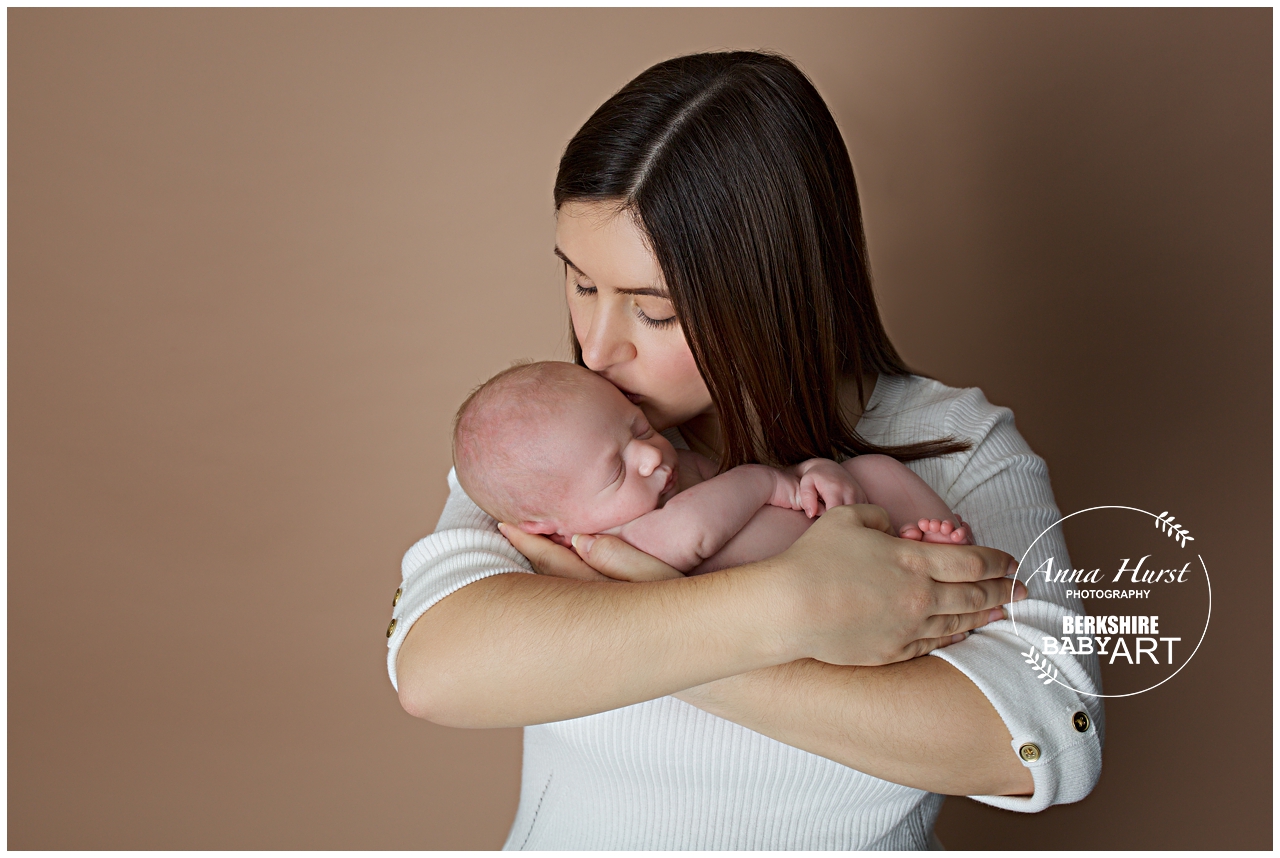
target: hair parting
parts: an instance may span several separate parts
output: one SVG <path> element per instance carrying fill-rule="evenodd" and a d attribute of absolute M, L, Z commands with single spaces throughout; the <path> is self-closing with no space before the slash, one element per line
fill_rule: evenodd
<path fill-rule="evenodd" d="M 571 201 L 609 202 L 634 217 L 658 262 L 692 354 L 719 414 L 723 438 L 722 470 L 751 461 L 784 466 L 812 457 L 842 458 L 877 452 L 906 461 L 967 450 L 970 445 L 950 437 L 892 446 L 873 445 L 862 438 L 840 405 L 841 382 L 851 381 L 861 402 L 867 399 L 864 376 L 911 374 L 887 336 L 875 300 L 854 172 L 840 129 L 813 84 L 788 58 L 768 52 L 716 52 L 674 58 L 651 67 L 602 104 L 567 145 L 555 183 L 555 206 Z M 581 345 L 573 337 L 574 361 L 582 363 Z"/>

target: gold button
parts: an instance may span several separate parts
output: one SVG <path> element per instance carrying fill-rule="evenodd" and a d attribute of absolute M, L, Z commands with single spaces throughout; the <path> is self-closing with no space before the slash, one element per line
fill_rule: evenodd
<path fill-rule="evenodd" d="M 393 598 L 392 607 L 394 608 L 398 603 L 403 592 L 402 588 L 398 588 L 395 593 Z"/>
<path fill-rule="evenodd" d="M 1021 746 L 1019 750 L 1020 757 L 1025 761 L 1030 762 L 1034 762 L 1039 759 L 1041 752 L 1037 745 L 1030 743 L 1026 743 Z"/>
<path fill-rule="evenodd" d="M 1090 720 L 1087 714 L 1083 711 L 1079 711 L 1074 714 L 1072 720 L 1073 725 L 1077 731 L 1082 733 L 1087 732 L 1090 726 Z"/>
<path fill-rule="evenodd" d="M 397 623 L 396 619 L 392 619 L 389 625 L 386 633 L 386 637 L 390 638 L 394 632 Z"/>

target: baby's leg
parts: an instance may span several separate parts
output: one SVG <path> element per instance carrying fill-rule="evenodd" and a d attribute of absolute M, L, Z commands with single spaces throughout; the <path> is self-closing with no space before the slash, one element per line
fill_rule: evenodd
<path fill-rule="evenodd" d="M 972 544 L 970 529 L 948 509 L 944 501 L 925 481 L 901 463 L 887 456 L 870 454 L 847 459 L 843 465 L 864 490 L 870 502 L 887 510 L 893 530 L 904 538 L 947 544 Z"/>

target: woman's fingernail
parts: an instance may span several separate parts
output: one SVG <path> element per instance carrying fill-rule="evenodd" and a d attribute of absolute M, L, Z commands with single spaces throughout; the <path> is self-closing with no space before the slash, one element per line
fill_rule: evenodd
<path fill-rule="evenodd" d="M 996 607 L 989 612 L 987 623 L 995 622 L 1006 618 L 1006 613 L 1002 608 Z"/>
<path fill-rule="evenodd" d="M 968 634 L 967 632 L 965 633 L 960 633 L 954 634 L 951 638 L 951 644 L 957 643 L 967 638 Z"/>
<path fill-rule="evenodd" d="M 578 554 L 582 556 L 589 552 L 592 545 L 597 537 L 592 535 L 582 534 L 575 534 L 571 539 L 571 543 Z"/>
<path fill-rule="evenodd" d="M 1015 582 L 1013 590 L 1013 601 L 1019 601 L 1027 598 L 1028 594 L 1026 586 L 1021 582 Z"/>
<path fill-rule="evenodd" d="M 499 531 L 505 538 L 507 536 L 506 527 L 505 523 L 500 522 L 496 525 Z"/>
<path fill-rule="evenodd" d="M 1015 575 L 1018 568 L 1018 562 L 1015 560 L 1011 560 L 1008 566 L 1005 577 L 1011 577 Z"/>

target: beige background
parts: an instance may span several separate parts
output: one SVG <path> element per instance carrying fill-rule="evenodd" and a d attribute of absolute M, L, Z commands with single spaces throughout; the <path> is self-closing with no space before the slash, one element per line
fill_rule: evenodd
<path fill-rule="evenodd" d="M 1178 513 L 1217 575 L 1215 623 L 1194 662 L 1159 691 L 1110 703 L 1103 780 L 1087 801 L 1029 818 L 949 800 L 938 831 L 954 847 L 1268 847 L 1271 842 L 1270 307 L 1271 11 L 477 10 L 19 10 L 9 11 L 9 846 L 15 848 L 496 848 L 502 843 L 518 798 L 519 731 L 460 731 L 416 721 L 401 712 L 384 673 L 384 634 L 403 550 L 431 529 L 444 499 L 450 415 L 470 387 L 514 358 L 564 356 L 566 322 L 552 253 L 551 184 L 562 145 L 600 102 L 647 65 L 679 53 L 718 47 L 771 47 L 793 56 L 814 78 L 842 125 L 859 175 L 878 289 L 890 331 L 913 366 L 1014 408 L 1024 435 L 1048 461 L 1063 510 L 1113 502 Z"/>

